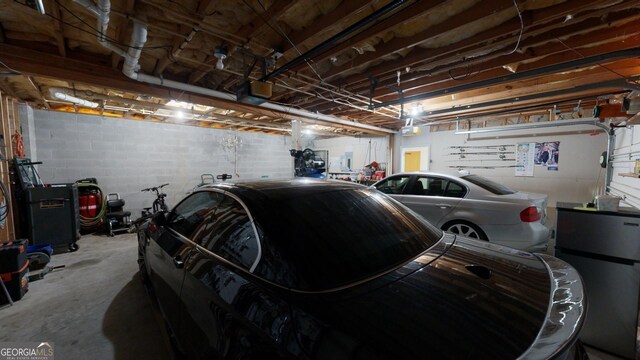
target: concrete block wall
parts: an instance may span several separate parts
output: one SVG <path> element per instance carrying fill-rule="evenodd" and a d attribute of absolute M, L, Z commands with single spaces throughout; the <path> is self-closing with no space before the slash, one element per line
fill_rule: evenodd
<path fill-rule="evenodd" d="M 266 178 L 272 179 L 292 177 L 293 163 L 288 151 L 291 145 L 290 136 L 230 131 L 163 123 L 158 123 L 39 110 L 33 110 L 33 132 L 37 149 L 35 160 L 44 162 L 37 167 L 44 183 L 65 183 L 88 177 L 96 177 L 105 193 L 118 192 L 126 201 L 126 208 L 137 217 L 141 209 L 152 204 L 153 196 L 148 193 L 141 193 L 140 189 L 165 183 L 171 183 L 166 189 L 168 205 L 173 206 L 189 191 L 200 182 L 200 175 L 204 173 L 220 174 L 225 173 L 233 175 L 233 181 Z M 224 139 L 235 135 L 242 141 L 237 150 L 237 174 L 234 150 L 223 147 Z"/>

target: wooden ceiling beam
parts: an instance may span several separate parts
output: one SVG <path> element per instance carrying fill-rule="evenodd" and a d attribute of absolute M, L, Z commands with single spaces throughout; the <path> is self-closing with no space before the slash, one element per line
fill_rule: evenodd
<path fill-rule="evenodd" d="M 37 93 L 38 95 L 40 100 L 46 109 L 50 109 L 50 107 L 45 98 L 42 91 L 40 85 L 36 84 L 34 80 L 31 76 L 26 77 L 28 81 L 33 87 Z"/>
<path fill-rule="evenodd" d="M 431 40 L 445 33 L 465 26 L 472 22 L 482 18 L 491 16 L 498 12 L 505 10 L 514 6 L 512 2 L 500 0 L 484 0 L 481 7 L 472 7 L 452 17 L 446 21 L 439 23 L 429 27 L 425 30 L 411 36 L 403 37 L 395 37 L 391 40 L 386 42 L 381 42 L 375 46 L 375 51 L 371 52 L 367 52 L 340 66 L 336 66 L 322 76 L 326 79 L 329 79 L 353 68 L 365 65 L 373 61 Z"/>
<path fill-rule="evenodd" d="M 397 26 L 412 20 L 446 1 L 447 0 L 432 0 L 428 1 L 421 1 L 415 2 L 404 8 L 398 12 L 380 21 L 374 25 L 339 43 L 322 54 L 313 58 L 313 62 L 319 62 L 334 56 L 338 55 L 343 51 L 351 48 L 363 41 L 388 31 Z M 291 69 L 291 71 L 301 70 L 307 64 L 301 64 Z"/>
<path fill-rule="evenodd" d="M 487 42 L 491 42 L 490 46 L 504 45 L 504 41 L 497 43 L 492 41 L 505 35 L 515 33 L 520 30 L 520 21 L 515 18 L 499 26 L 461 41 L 442 48 L 428 49 L 416 48 L 404 58 L 387 61 L 379 65 L 367 69 L 366 73 L 375 76 L 382 71 L 386 72 L 395 71 L 420 62 L 424 62 L 426 58 L 437 56 L 443 53 L 460 52 L 463 47 L 468 46 L 485 47 Z M 565 17 L 597 5 L 602 6 L 602 0 L 570 0 L 547 8 L 523 12 L 523 17 L 526 35 L 531 35 L 530 28 L 537 25 L 542 28 L 547 27 L 547 22 Z M 332 69 L 323 75 L 326 80 L 340 75 L 356 67 L 364 65 L 374 60 L 390 54 L 390 50 L 396 49 L 399 42 L 389 41 L 385 47 L 363 56 L 357 57 L 354 61 Z M 414 44 L 420 39 L 413 35 L 409 40 L 403 40 L 402 45 Z M 367 76 L 359 75 L 356 79 L 363 81 Z M 422 37 L 429 37 L 430 33 L 425 33 Z M 510 36 L 506 42 L 511 44 Z M 472 10 L 467 16 L 473 16 Z M 562 27 L 562 22 L 555 27 Z M 406 48 L 405 45 L 396 51 Z M 532 19 L 536 19 L 534 23 Z"/>
<path fill-rule="evenodd" d="M 189 34 L 183 37 L 179 37 L 175 36 L 173 45 L 171 49 L 167 51 L 167 56 L 159 60 L 158 61 L 154 70 L 154 74 L 157 76 L 161 76 L 168 65 L 174 63 L 179 55 L 189 44 L 200 30 L 200 26 L 204 21 L 207 15 L 206 11 L 207 11 L 213 2 L 213 0 L 200 0 L 193 16 L 193 21 L 195 22 L 195 26 L 191 27 Z M 182 30 L 182 33 L 189 31 L 186 26 L 181 26 Z M 209 54 L 206 58 L 210 58 Z M 199 80 L 198 78 L 193 83 Z"/>
<path fill-rule="evenodd" d="M 558 97 L 571 98 L 577 93 L 587 91 L 592 91 L 598 94 L 605 94 L 612 91 L 621 91 L 625 89 L 611 85 L 595 87 L 587 90 L 586 87 L 600 85 L 605 82 L 612 81 L 622 82 L 621 76 L 625 77 L 637 75 L 637 69 L 640 62 L 634 59 L 630 59 L 619 63 L 606 69 L 600 67 L 571 74 L 557 74 L 545 78 L 511 83 L 507 86 L 500 85 L 481 90 L 472 90 L 456 94 L 455 100 L 448 94 L 422 102 L 426 116 L 432 111 L 436 112 L 434 116 L 438 116 L 438 111 L 450 109 L 452 113 L 459 114 L 463 113 L 474 114 L 480 109 L 508 108 L 510 106 L 533 106 L 540 103 L 546 103 Z M 504 104 L 481 106 L 488 103 L 502 100 L 514 100 Z M 525 99 L 538 94 L 551 94 L 547 97 L 543 96 L 533 99 Z M 332 114 L 345 115 L 349 112 L 337 111 Z M 558 91 L 567 93 L 565 94 L 553 94 Z M 571 93 L 571 89 L 576 89 L 576 93 Z M 478 103 L 481 107 L 476 109 Z M 354 112 L 348 115 L 354 116 Z"/>
<path fill-rule="evenodd" d="M 267 25 L 267 21 L 276 20 L 292 6 L 296 3 L 292 0 L 280 0 L 272 3 L 272 5 L 263 12 L 257 15 L 251 20 L 236 31 L 236 34 L 243 38 L 247 38 L 249 42 L 251 42 L 251 38 L 265 29 Z M 251 9 L 259 12 L 261 9 Z"/>
<path fill-rule="evenodd" d="M 403 74 L 405 84 L 421 76 L 433 76 L 433 68 L 445 64 L 451 69 L 460 64 L 460 59 L 465 59 L 468 54 L 481 53 L 500 45 L 515 42 L 515 38 L 508 38 L 500 40 L 489 40 L 493 37 L 502 33 L 495 28 L 463 41 L 442 48 L 430 49 L 415 49 L 402 60 L 386 62 L 369 69 L 367 74 L 375 76 L 378 80 L 378 91 L 384 91 L 382 87 L 390 84 L 395 86 L 396 78 L 396 70 L 402 69 L 406 66 L 413 66 L 417 62 L 428 61 L 430 68 L 409 74 Z M 638 15 L 638 11 L 623 10 L 622 6 L 614 6 L 614 10 L 622 10 L 618 13 L 608 15 L 607 10 L 600 9 L 584 14 L 574 15 L 574 24 L 557 23 L 550 27 L 546 26 L 540 26 L 536 29 L 529 29 L 525 32 L 531 35 L 521 43 L 520 48 L 527 48 L 551 41 L 557 41 L 557 37 L 565 37 L 583 31 L 595 20 L 606 26 L 611 22 L 620 21 L 627 17 L 632 18 Z M 369 83 L 361 80 L 366 79 L 363 73 L 347 77 L 343 80 L 345 84 L 352 84 L 344 87 L 352 92 L 360 92 L 364 91 L 368 94 Z M 480 57 L 474 56 L 475 61 L 485 61 L 502 54 L 502 49 Z M 311 106 L 315 106 L 318 101 L 308 101 L 308 99 L 301 100 Z M 519 27 L 519 22 L 511 21 L 513 28 Z M 470 44 L 475 45 L 465 50 L 461 49 Z M 432 81 L 437 82 L 437 76 Z M 509 61 L 516 62 L 517 58 Z M 413 78 L 406 79 L 407 75 Z M 382 76 L 386 73 L 390 74 Z"/>
<path fill-rule="evenodd" d="M 251 42 L 251 38 L 256 34 L 263 30 L 266 25 L 266 20 L 272 19 L 276 19 L 286 12 L 289 8 L 295 4 L 295 1 L 289 0 L 281 0 L 276 2 L 263 13 L 257 16 L 248 23 L 241 27 L 236 33 L 241 37 L 247 39 L 247 42 Z M 190 75 L 187 82 L 190 84 L 195 84 L 207 74 L 211 69 L 204 66 L 199 66 L 196 71 L 193 71 Z M 205 64 L 214 64 L 218 59 L 212 55 L 207 55 L 204 61 Z M 229 56 L 233 55 L 235 48 L 230 50 Z"/>
<path fill-rule="evenodd" d="M 27 75 L 33 75 L 66 81 L 70 81 L 122 91 L 149 95 L 165 99 L 180 97 L 182 101 L 242 112 L 286 119 L 296 118 L 306 123 L 319 124 L 336 128 L 342 128 L 354 131 L 380 135 L 387 135 L 383 131 L 364 129 L 356 125 L 338 124 L 328 121 L 319 120 L 312 116 L 292 115 L 285 111 L 263 108 L 258 106 L 191 93 L 180 92 L 176 90 L 135 81 L 126 77 L 120 72 L 108 66 L 104 66 L 49 54 L 6 44 L 0 44 L 0 58 L 9 66 Z"/>
<path fill-rule="evenodd" d="M 530 61 L 538 57 L 538 60 L 519 65 L 516 71 L 520 72 L 575 60 L 581 58 L 577 51 L 585 57 L 605 54 L 621 50 L 640 47 L 640 34 L 634 34 L 634 29 L 640 28 L 640 19 L 623 24 L 617 28 L 602 29 L 569 38 L 561 43 L 557 41 L 553 43 L 540 42 L 541 46 L 532 48 L 524 54 L 516 53 L 511 55 L 498 57 L 489 60 L 479 59 L 479 66 L 487 70 L 475 70 L 473 60 L 468 64 L 472 66 L 465 69 L 459 66 L 457 72 L 455 67 L 445 67 L 442 71 L 434 72 L 429 76 L 426 74 L 419 78 L 405 82 L 401 86 L 404 96 L 410 96 L 420 94 L 425 92 L 451 88 L 459 85 L 468 84 L 512 74 L 504 66 L 515 64 L 525 60 Z M 386 101 L 397 98 L 397 93 L 385 87 L 390 81 L 379 82 L 379 88 L 374 94 L 375 100 Z M 309 104 L 309 107 L 322 112 L 337 106 L 337 104 L 327 104 L 320 106 L 316 104 Z M 473 76 L 454 80 L 451 76 L 462 76 L 463 71 L 472 72 Z M 597 46 L 591 44 L 610 41 Z M 567 46 L 578 51 L 569 50 Z"/>
<path fill-rule="evenodd" d="M 53 19 L 55 35 L 60 56 L 66 57 L 66 41 L 65 41 L 63 25 L 61 21 L 62 15 L 59 5 L 56 1 L 52 1 L 48 3 L 51 5 L 51 12 L 56 19 Z"/>
<path fill-rule="evenodd" d="M 197 7 L 196 11 L 196 15 L 200 16 L 200 17 L 204 18 L 207 16 L 209 7 L 214 1 L 212 0 L 200 0 Z"/>
<path fill-rule="evenodd" d="M 504 69 L 495 68 L 486 73 L 481 73 L 473 76 L 468 82 L 464 80 L 458 81 L 449 81 L 436 84 L 432 84 L 427 87 L 421 87 L 406 91 L 406 96 L 411 96 L 420 94 L 426 91 L 433 91 L 441 89 L 446 89 L 450 87 L 466 83 L 472 83 L 483 80 L 502 76 L 499 74 L 508 75 L 511 73 Z M 603 47 L 580 49 L 580 53 L 585 56 L 590 56 L 604 54 L 611 51 L 606 50 L 614 51 L 640 47 L 640 35 L 636 34 L 630 38 L 626 39 L 624 43 L 617 41 L 612 42 Z M 568 51 L 563 53 L 541 58 L 537 61 L 531 63 L 525 64 L 518 68 L 518 71 L 523 71 L 530 70 L 564 62 L 576 60 L 582 57 L 572 51 Z M 396 98 L 392 95 L 378 98 L 381 101 L 388 101 Z M 603 54 L 598 51 L 606 51 Z M 603 60 L 603 64 L 608 62 Z M 535 78 L 545 78 L 544 76 Z M 455 92 L 450 93 L 455 95 Z M 592 65 L 591 67 L 598 65 Z"/>
<path fill-rule="evenodd" d="M 358 13 L 370 7 L 371 0 L 348 0 L 346 1 L 342 1 L 337 7 L 325 14 L 318 17 L 308 26 L 300 30 L 291 32 L 288 36 L 292 43 L 298 46 L 303 44 L 310 39 L 324 33 L 333 26 L 339 25 L 345 18 L 356 13 Z M 292 44 L 285 40 L 284 40 L 281 45 L 282 52 L 285 53 L 293 49 Z"/>
<path fill-rule="evenodd" d="M 459 117 L 466 117 L 470 116 L 475 117 L 486 116 L 493 112 L 500 111 L 509 112 L 509 110 L 517 107 L 536 106 L 534 102 L 518 102 L 504 105 L 500 105 L 484 107 L 473 111 L 465 110 L 464 108 L 456 109 L 452 109 L 452 111 L 442 114 L 435 115 L 428 118 L 431 120 L 449 119 Z M 565 102 L 570 99 L 579 98 L 596 98 L 596 97 L 609 94 L 613 91 L 619 91 L 618 89 L 612 88 L 601 88 L 603 89 L 585 90 L 587 91 L 574 92 L 570 94 L 560 95 L 546 98 L 542 98 L 538 101 L 543 103 Z M 518 112 L 514 110 L 513 114 L 517 114 Z"/>
<path fill-rule="evenodd" d="M 176 61 L 177 56 L 181 53 L 183 49 L 187 47 L 199 30 L 196 28 L 186 29 L 186 27 L 180 26 L 183 33 L 184 32 L 189 31 L 189 33 L 183 37 L 175 37 L 171 49 L 167 50 L 166 56 L 158 60 L 156 64 L 155 68 L 153 72 L 156 76 L 162 76 L 163 73 L 167 66 L 171 64 Z"/>
<path fill-rule="evenodd" d="M 187 82 L 190 84 L 194 84 L 196 83 L 206 75 L 209 71 L 210 67 L 209 67 L 202 65 L 195 70 L 190 74 Z M 217 61 L 216 57 L 212 55 L 207 55 L 203 63 L 207 64 L 211 64 L 213 67 L 213 63 Z"/>
<path fill-rule="evenodd" d="M 498 99 L 523 97 L 539 93 L 546 93 L 552 91 L 572 88 L 578 86 L 599 83 L 611 80 L 618 80 L 622 77 L 632 77 L 637 75 L 637 70 L 640 66 L 640 59 L 629 59 L 606 65 L 606 68 L 599 67 L 584 69 L 580 71 L 554 74 L 543 78 L 531 79 L 488 87 L 484 89 L 476 89 L 459 93 L 454 96 L 447 95 L 430 99 L 421 102 L 425 110 L 462 107 L 476 103 L 483 103 Z M 535 103 L 541 100 L 534 100 Z"/>

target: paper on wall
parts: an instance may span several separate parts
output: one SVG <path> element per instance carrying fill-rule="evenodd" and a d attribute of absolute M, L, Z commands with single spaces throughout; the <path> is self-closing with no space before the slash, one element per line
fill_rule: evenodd
<path fill-rule="evenodd" d="M 530 177 L 533 176 L 534 167 L 535 163 L 535 155 L 536 143 L 518 143 L 516 150 L 516 159 L 515 176 L 519 176 L 522 177 L 526 176 Z"/>

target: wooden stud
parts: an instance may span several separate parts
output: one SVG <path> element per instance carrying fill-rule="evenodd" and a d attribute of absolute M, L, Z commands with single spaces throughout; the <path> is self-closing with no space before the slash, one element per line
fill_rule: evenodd
<path fill-rule="evenodd" d="M 64 35 L 64 29 L 61 20 L 53 20 L 55 30 L 55 34 L 57 42 L 58 50 L 60 56 L 66 57 L 66 43 Z M 53 16 L 58 19 L 62 19 L 62 14 L 58 5 L 57 1 L 50 1 L 51 8 Z"/>

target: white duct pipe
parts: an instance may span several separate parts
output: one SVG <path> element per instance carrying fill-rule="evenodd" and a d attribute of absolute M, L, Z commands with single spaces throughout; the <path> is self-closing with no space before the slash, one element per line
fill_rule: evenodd
<path fill-rule="evenodd" d="M 238 101 L 235 95 L 219 91 L 170 80 L 164 79 L 157 77 L 139 73 L 135 73 L 131 78 L 146 83 L 163 86 L 185 91 L 213 97 L 220 99 L 232 101 Z M 369 130 L 383 132 L 395 135 L 396 131 L 365 124 L 361 124 L 340 119 L 322 114 L 318 114 L 281 105 L 270 103 L 263 103 L 258 106 L 269 109 L 288 113 L 291 115 L 296 115 L 321 121 Z"/>
<path fill-rule="evenodd" d="M 139 60 L 142 49 L 147 39 L 147 25 L 141 22 L 135 21 L 128 53 L 111 45 L 104 36 L 108 27 L 110 7 L 110 0 L 100 0 L 97 7 L 88 0 L 73 0 L 98 16 L 98 25 L 103 36 L 98 35 L 98 40 L 101 45 L 117 53 L 125 58 L 125 62 L 123 66 L 123 74 L 132 79 L 142 82 L 176 89 L 199 94 L 225 100 L 238 101 L 235 95 L 210 89 L 139 73 Z M 371 125 L 361 124 L 336 118 L 335 117 L 319 114 L 271 103 L 264 103 L 258 106 L 265 108 L 326 122 L 391 134 L 397 133 L 396 131 Z"/>
<path fill-rule="evenodd" d="M 69 94 L 64 89 L 54 88 L 50 88 L 49 90 L 52 97 L 59 100 L 64 101 L 70 102 L 82 106 L 92 108 L 96 108 L 100 105 L 98 103 L 79 98 Z"/>
<path fill-rule="evenodd" d="M 138 80 L 137 77 L 139 66 L 138 62 L 141 55 L 142 49 L 147 39 L 147 25 L 136 21 L 135 20 L 131 37 L 130 46 L 125 58 L 122 71 L 127 77 Z"/>
<path fill-rule="evenodd" d="M 98 42 L 104 47 L 114 52 L 122 57 L 126 57 L 126 52 L 118 47 L 113 45 L 107 40 L 108 25 L 110 20 L 109 16 L 110 12 L 110 0 L 98 0 L 98 4 L 97 6 L 89 0 L 75 0 L 73 1 L 82 6 L 97 17 L 97 28 L 99 31 L 97 38 Z"/>

